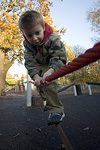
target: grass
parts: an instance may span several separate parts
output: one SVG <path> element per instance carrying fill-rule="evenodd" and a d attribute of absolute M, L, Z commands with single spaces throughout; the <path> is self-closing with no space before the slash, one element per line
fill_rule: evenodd
<path fill-rule="evenodd" d="M 5 83 L 6 81 L 6 84 L 11 85 L 15 85 L 16 84 L 18 80 L 21 80 L 19 79 L 6 79 Z"/>

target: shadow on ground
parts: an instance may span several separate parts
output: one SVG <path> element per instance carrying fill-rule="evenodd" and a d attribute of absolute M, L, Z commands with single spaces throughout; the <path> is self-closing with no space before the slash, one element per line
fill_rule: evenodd
<path fill-rule="evenodd" d="M 61 148 L 62 142 L 57 131 L 56 126 L 48 126 L 47 123 L 48 112 L 43 112 L 43 108 L 26 107 L 26 96 L 18 96 L 13 95 L 15 96 L 0 97 L 0 150 L 63 150 L 63 148 Z M 60 93 L 59 96 L 65 107 L 65 112 L 66 116 L 61 125 L 71 144 L 74 150 L 100 150 L 100 93 L 89 96 L 88 94 L 84 94 L 76 97 L 73 95 L 68 94 L 64 93 Z"/>

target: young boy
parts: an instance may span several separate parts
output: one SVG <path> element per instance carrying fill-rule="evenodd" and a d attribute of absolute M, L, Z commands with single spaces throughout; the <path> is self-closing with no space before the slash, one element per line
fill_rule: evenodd
<path fill-rule="evenodd" d="M 36 11 L 32 10 L 31 11 L 27 11 L 23 14 L 21 16 L 19 20 L 19 27 L 23 35 L 25 40 L 24 40 L 23 44 L 25 48 L 24 56 L 25 62 L 25 67 L 26 67 L 31 78 L 33 79 L 39 93 L 41 97 L 45 102 L 46 100 L 46 105 L 48 109 L 49 113 L 48 122 L 49 126 L 51 124 L 56 124 L 60 122 L 61 122 L 65 115 L 64 112 L 64 107 L 60 100 L 59 100 L 57 92 L 58 87 L 56 81 L 52 81 L 51 83 L 46 82 L 45 79 L 46 77 L 50 75 L 55 71 L 65 64 L 66 64 L 66 53 L 65 48 L 63 44 L 60 40 L 57 34 L 53 32 L 53 29 L 45 22 L 44 21 L 42 15 Z M 44 85 L 41 85 L 40 81 L 42 80 L 44 83 Z"/>

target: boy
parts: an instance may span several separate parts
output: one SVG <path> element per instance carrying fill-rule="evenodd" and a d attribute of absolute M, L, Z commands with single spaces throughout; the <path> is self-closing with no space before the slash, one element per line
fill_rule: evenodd
<path fill-rule="evenodd" d="M 46 77 L 50 75 L 55 71 L 65 64 L 66 64 L 66 53 L 65 48 L 63 44 L 60 40 L 57 34 L 53 32 L 53 29 L 45 22 L 44 21 L 42 15 L 36 11 L 32 10 L 31 11 L 27 11 L 23 14 L 21 16 L 19 20 L 19 27 L 21 31 L 23 34 L 25 40 L 24 40 L 23 44 L 25 48 L 24 56 L 25 62 L 25 67 L 26 67 L 31 78 L 33 79 L 39 93 L 41 97 L 45 102 L 46 100 L 46 105 L 48 109 L 49 113 L 48 122 L 49 126 L 51 124 L 56 124 L 60 122 L 61 122 L 65 115 L 64 112 L 64 107 L 60 100 L 59 100 L 57 92 L 58 87 L 56 81 L 52 81 L 51 83 L 46 82 L 45 79 Z M 44 85 L 41 85 L 40 81 L 42 80 L 44 83 Z"/>

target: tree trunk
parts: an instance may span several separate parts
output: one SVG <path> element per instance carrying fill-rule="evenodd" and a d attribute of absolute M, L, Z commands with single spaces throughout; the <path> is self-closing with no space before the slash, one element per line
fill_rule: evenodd
<path fill-rule="evenodd" d="M 6 95 L 5 90 L 5 80 L 6 76 L 5 78 L 6 74 L 5 71 L 0 71 L 0 96 L 5 96 Z M 0 66 L 1 66 L 1 65 L 0 64 Z M 0 68 L 0 70 L 1 70 L 1 69 Z"/>
<path fill-rule="evenodd" d="M 5 67 L 5 53 L 3 53 L 0 49 L 0 96 L 5 96 L 6 95 L 5 90 L 5 82 L 7 70 Z"/>
<path fill-rule="evenodd" d="M 11 62 L 8 57 L 8 60 L 5 54 L 1 48 L 0 50 L 0 96 L 5 96 L 6 95 L 5 90 L 5 85 L 6 75 L 8 70 L 12 65 L 14 63 L 15 59 L 14 60 L 13 58 Z"/>

